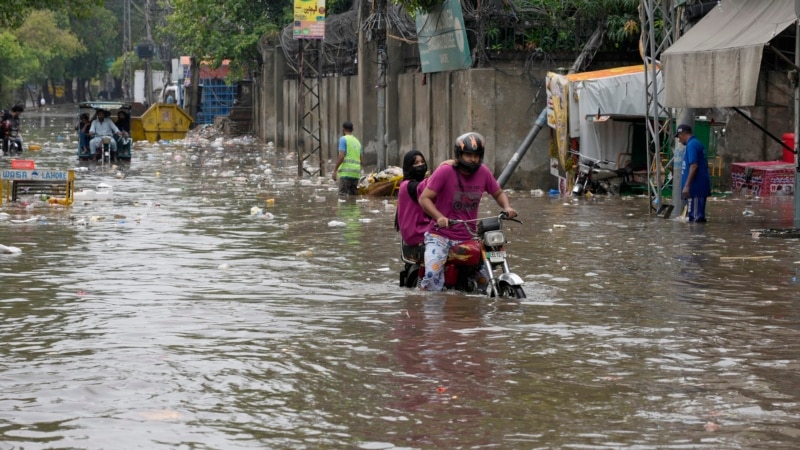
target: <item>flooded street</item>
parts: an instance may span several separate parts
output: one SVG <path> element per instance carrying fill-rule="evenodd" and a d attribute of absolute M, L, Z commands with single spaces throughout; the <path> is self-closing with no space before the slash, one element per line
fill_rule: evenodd
<path fill-rule="evenodd" d="M 243 140 L 135 145 L 132 162 L 113 169 L 76 161 L 73 117 L 43 116 L 33 112 L 24 114 L 23 136 L 43 149 L 23 154 L 41 169 L 76 170 L 76 197 L 72 207 L 53 206 L 35 197 L 0 207 L 0 244 L 20 248 L 20 254 L 0 254 L 0 449 L 284 449 L 353 448 L 368 449 L 483 448 L 788 449 L 800 446 L 800 239 L 753 237 L 751 229 L 792 227 L 792 197 L 709 199 L 708 224 L 689 224 L 648 215 L 646 198 L 597 198 L 577 200 L 511 192 L 511 201 L 524 223 L 506 226 L 511 269 L 524 279 L 527 299 L 512 302 L 453 293 L 426 294 L 398 287 L 399 239 L 393 227 L 394 200 L 377 197 L 340 202 L 331 180 L 298 177 L 294 156 Z M 484 198 L 481 216 L 498 214 L 495 203 Z"/>

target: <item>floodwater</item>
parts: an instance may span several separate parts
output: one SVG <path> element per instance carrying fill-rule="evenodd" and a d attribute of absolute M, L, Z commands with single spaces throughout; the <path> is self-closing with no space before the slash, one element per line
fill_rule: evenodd
<path fill-rule="evenodd" d="M 511 268 L 524 279 L 528 299 L 516 302 L 453 293 L 425 294 L 398 287 L 399 249 L 391 200 L 370 197 L 341 203 L 328 179 L 298 178 L 294 156 L 243 140 L 136 146 L 132 163 L 112 169 L 76 163 L 71 118 L 26 113 L 25 140 L 42 144 L 42 151 L 24 153 L 42 169 L 76 169 L 76 202 L 70 207 L 52 206 L 35 197 L 0 207 L 0 244 L 20 248 L 21 254 L 0 254 L 0 449 L 297 449 L 342 448 L 377 449 L 475 448 L 790 449 L 800 444 L 800 240 L 752 236 L 750 229 L 791 227 L 792 197 L 763 198 L 720 197 L 710 200 L 708 224 L 689 224 L 648 215 L 645 198 L 572 200 L 512 191 L 512 202 L 525 224 L 507 227 Z M 484 199 L 482 214 L 498 214 L 497 206 Z"/>

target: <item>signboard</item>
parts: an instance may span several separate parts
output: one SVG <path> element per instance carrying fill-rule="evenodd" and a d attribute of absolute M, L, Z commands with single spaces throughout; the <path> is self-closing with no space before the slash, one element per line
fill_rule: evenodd
<path fill-rule="evenodd" d="M 320 40 L 324 39 L 325 29 L 325 0 L 294 0 L 294 14 L 293 39 L 316 39 Z"/>
<path fill-rule="evenodd" d="M 420 57 L 423 73 L 428 73 L 471 68 L 472 62 L 463 19 L 461 5 L 459 0 L 446 0 L 442 5 L 429 14 L 418 14 L 416 18 L 416 25 Z"/>
<path fill-rule="evenodd" d="M 56 182 L 63 181 L 68 181 L 68 171 L 48 170 L 23 170 L 3 169 L 0 173 L 0 178 L 7 180 L 43 181 L 52 181 Z"/>

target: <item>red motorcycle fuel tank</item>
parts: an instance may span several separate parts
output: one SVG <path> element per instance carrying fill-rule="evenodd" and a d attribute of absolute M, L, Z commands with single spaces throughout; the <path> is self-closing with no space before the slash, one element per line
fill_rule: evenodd
<path fill-rule="evenodd" d="M 451 248 L 448 255 L 447 265 L 466 265 L 473 266 L 481 263 L 481 242 L 474 240 L 469 240 L 461 243 Z"/>

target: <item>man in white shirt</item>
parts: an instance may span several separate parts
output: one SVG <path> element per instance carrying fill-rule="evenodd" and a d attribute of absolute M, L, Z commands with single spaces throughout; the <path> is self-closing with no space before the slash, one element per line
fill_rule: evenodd
<path fill-rule="evenodd" d="M 101 109 L 97 109 L 96 114 L 96 119 L 92 121 L 89 133 L 92 138 L 90 142 L 90 150 L 98 159 L 102 157 L 102 153 L 98 153 L 98 149 L 102 144 L 102 139 L 105 135 L 111 137 L 110 144 L 111 152 L 116 154 L 117 146 L 114 136 L 120 134 L 119 130 L 112 120 L 106 118 L 107 115 L 105 110 Z"/>

